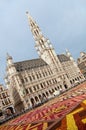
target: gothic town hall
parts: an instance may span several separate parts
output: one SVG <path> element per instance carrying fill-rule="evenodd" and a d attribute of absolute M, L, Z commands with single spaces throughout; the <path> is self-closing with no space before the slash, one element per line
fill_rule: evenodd
<path fill-rule="evenodd" d="M 14 106 L 17 111 L 21 111 L 22 109 L 26 109 L 31 108 L 50 99 L 53 95 L 53 93 L 57 91 L 62 92 L 64 92 L 71 88 L 75 86 L 76 82 L 80 82 L 84 81 L 84 77 L 80 71 L 75 61 L 72 56 L 68 50 L 67 49 L 65 54 L 63 54 L 57 55 L 50 41 L 42 34 L 41 30 L 35 21 L 29 13 L 27 11 L 28 22 L 35 41 L 35 48 L 39 56 L 39 58 L 35 59 L 17 62 L 14 62 L 12 56 L 11 57 L 8 53 L 6 61 L 7 59 L 5 82 L 7 86 L 10 91 L 10 95 L 11 95 Z"/>

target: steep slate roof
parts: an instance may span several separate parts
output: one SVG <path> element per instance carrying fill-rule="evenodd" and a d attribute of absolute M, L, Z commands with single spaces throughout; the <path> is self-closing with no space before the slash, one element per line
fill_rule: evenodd
<path fill-rule="evenodd" d="M 17 71 L 21 71 L 26 70 L 33 69 L 38 67 L 47 66 L 47 63 L 41 59 L 39 58 L 37 59 L 35 59 L 23 61 L 14 63 L 15 66 Z M 57 55 L 58 59 L 59 57 L 60 62 L 63 62 L 70 61 L 70 60 L 66 55 L 62 54 L 61 55 Z"/>
<path fill-rule="evenodd" d="M 14 63 L 15 66 L 17 70 L 21 71 L 26 70 L 27 70 L 39 67 L 44 66 L 48 65 L 47 64 L 47 63 L 43 61 L 43 60 L 39 58 L 40 59 L 35 59 L 23 61 Z"/>
<path fill-rule="evenodd" d="M 69 56 L 68 58 L 65 54 L 61 54 L 56 56 L 59 58 L 60 62 L 63 62 L 70 61 Z"/>

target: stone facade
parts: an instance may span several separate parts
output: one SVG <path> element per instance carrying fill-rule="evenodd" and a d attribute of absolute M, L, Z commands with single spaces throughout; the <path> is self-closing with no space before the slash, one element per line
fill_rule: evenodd
<path fill-rule="evenodd" d="M 11 100 L 10 95 L 8 89 L 4 88 L 3 85 L 0 85 L 0 111 L 1 115 L 4 115 L 5 114 L 7 109 L 10 109 L 13 113 L 14 111 L 14 109 L 13 104 Z"/>
<path fill-rule="evenodd" d="M 80 69 L 86 80 L 86 53 L 85 52 L 81 52 L 80 54 L 80 58 L 77 59 L 78 66 Z"/>
<path fill-rule="evenodd" d="M 10 90 L 10 91 L 14 105 L 17 111 L 21 111 L 21 110 L 30 108 L 35 106 L 46 101 L 52 97 L 54 92 L 57 91 L 65 91 L 69 89 L 74 86 L 76 80 L 77 81 L 80 83 L 80 82 L 84 81 L 84 77 L 77 66 L 70 53 L 68 52 L 70 51 L 66 51 L 66 54 L 57 55 L 51 43 L 48 39 L 44 37 L 40 29 L 36 23 L 33 19 L 28 13 L 28 20 L 30 28 L 36 43 L 35 47 L 39 56 L 39 58 L 37 59 L 30 60 L 18 62 L 15 63 L 10 55 L 7 55 L 7 61 L 6 74 L 5 81 L 7 86 Z"/>

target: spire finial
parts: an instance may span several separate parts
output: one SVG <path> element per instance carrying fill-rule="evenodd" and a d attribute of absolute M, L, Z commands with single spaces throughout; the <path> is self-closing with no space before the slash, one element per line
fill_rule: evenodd
<path fill-rule="evenodd" d="M 28 17 L 32 18 L 29 12 L 27 10 L 26 13 L 27 17 Z"/>
<path fill-rule="evenodd" d="M 27 17 L 29 13 L 27 10 L 26 13 Z"/>
<path fill-rule="evenodd" d="M 12 58 L 7 51 L 7 55 L 6 53 L 7 57 L 7 59 Z"/>
<path fill-rule="evenodd" d="M 8 59 L 9 55 L 10 56 L 8 52 L 6 54 Z"/>
<path fill-rule="evenodd" d="M 26 11 L 26 15 L 27 14 L 30 12 Z"/>

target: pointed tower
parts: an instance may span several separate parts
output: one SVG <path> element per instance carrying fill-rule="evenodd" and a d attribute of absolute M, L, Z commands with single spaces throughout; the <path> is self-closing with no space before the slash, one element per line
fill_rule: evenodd
<path fill-rule="evenodd" d="M 67 57 L 69 57 L 76 69 L 74 69 L 78 72 L 76 73 L 79 73 L 81 74 L 80 70 L 76 62 L 68 49 L 66 49 L 66 53 Z"/>
<path fill-rule="evenodd" d="M 72 62 L 76 62 L 75 61 L 68 49 L 66 49 L 66 53 L 67 57 L 69 57 Z"/>
<path fill-rule="evenodd" d="M 50 43 L 49 39 L 45 38 L 42 33 L 36 22 L 35 22 L 28 12 L 27 13 L 29 25 L 35 41 L 36 42 L 35 47 L 40 58 L 44 60 L 51 68 L 55 73 L 62 71 L 63 71 L 62 67 L 56 54 L 54 48 L 53 48 L 51 43 Z"/>
<path fill-rule="evenodd" d="M 61 64 L 57 56 L 57 54 L 56 54 L 54 49 L 50 41 L 48 40 L 50 39 L 45 38 L 41 31 L 41 30 L 37 24 L 28 12 L 26 12 L 28 19 L 29 25 L 34 38 L 36 45 L 35 43 L 35 47 L 38 53 L 39 57 L 45 61 L 50 67 L 53 73 L 56 73 L 54 74 L 58 76 L 58 75 L 60 75 L 59 77 L 62 79 L 62 78 L 67 80 L 68 86 L 70 86 L 70 84 L 68 80 Z"/>
<path fill-rule="evenodd" d="M 67 58 L 68 56 L 73 63 L 76 68 L 77 66 L 78 71 L 79 69 L 76 62 L 75 61 L 73 57 L 68 49 L 66 49 L 66 52 Z"/>
<path fill-rule="evenodd" d="M 12 56 L 10 56 L 7 52 L 6 62 L 7 60 L 7 69 L 9 72 L 9 74 L 13 74 L 16 73 L 16 69 L 15 69 Z"/>
<path fill-rule="evenodd" d="M 25 108 L 26 110 L 28 107 L 28 106 L 25 100 L 24 99 L 25 88 L 21 81 L 21 79 L 18 72 L 17 71 L 15 67 L 15 65 L 13 61 L 13 59 L 7 52 L 7 58 L 6 56 L 7 63 L 6 70 L 5 83 L 8 88 L 10 91 L 10 95 L 11 95 L 14 106 L 18 111 L 19 107 L 18 109 L 18 103 L 20 103 L 22 107 L 21 108 L 21 109 Z"/>
<path fill-rule="evenodd" d="M 6 57 L 8 65 L 12 64 L 13 63 L 12 58 L 7 52 L 7 59 Z"/>

